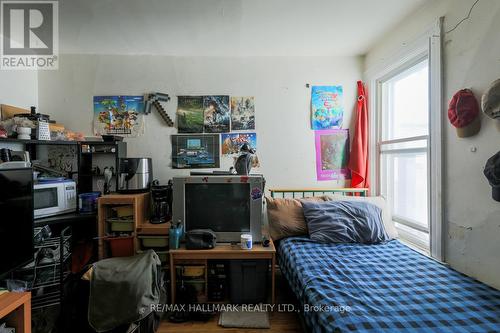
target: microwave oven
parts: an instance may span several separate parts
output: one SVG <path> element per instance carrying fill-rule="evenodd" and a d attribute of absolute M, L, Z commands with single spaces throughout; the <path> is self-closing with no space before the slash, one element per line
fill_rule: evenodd
<path fill-rule="evenodd" d="M 77 196 L 75 180 L 64 180 L 62 181 L 46 182 L 34 184 L 34 198 L 33 196 L 34 204 L 34 218 L 40 218 L 76 211 Z"/>

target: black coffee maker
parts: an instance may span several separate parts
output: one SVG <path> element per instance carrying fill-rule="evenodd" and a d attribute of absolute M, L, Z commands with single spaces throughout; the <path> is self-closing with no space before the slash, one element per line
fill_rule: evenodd
<path fill-rule="evenodd" d="M 160 185 L 158 180 L 154 180 L 151 187 L 152 209 L 152 214 L 150 222 L 154 224 L 158 224 L 165 223 L 171 220 L 172 212 L 172 182 L 170 179 L 167 185 Z"/>

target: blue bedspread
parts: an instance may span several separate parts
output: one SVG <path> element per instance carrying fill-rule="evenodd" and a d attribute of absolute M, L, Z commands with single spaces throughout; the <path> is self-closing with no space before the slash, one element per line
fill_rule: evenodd
<path fill-rule="evenodd" d="M 312 332 L 438 332 L 443 333 L 500 332 L 500 292 L 418 253 L 396 240 L 383 244 L 372 245 L 354 244 L 322 244 L 313 242 L 307 238 L 291 237 L 281 241 L 278 248 L 280 267 L 302 305 L 317 306 L 304 314 L 306 322 Z"/>

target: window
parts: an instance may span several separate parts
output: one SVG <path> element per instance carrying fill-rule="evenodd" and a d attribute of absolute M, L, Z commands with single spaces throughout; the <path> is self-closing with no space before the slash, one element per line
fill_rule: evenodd
<path fill-rule="evenodd" d="M 427 55 L 389 74 L 379 82 L 380 110 L 379 132 L 377 145 L 380 193 L 385 196 L 390 204 L 393 216 L 401 238 L 427 250 L 429 249 L 429 183 L 429 76 L 429 65 Z"/>

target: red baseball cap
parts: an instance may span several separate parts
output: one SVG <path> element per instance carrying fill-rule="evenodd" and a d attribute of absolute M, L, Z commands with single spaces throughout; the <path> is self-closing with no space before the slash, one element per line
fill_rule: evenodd
<path fill-rule="evenodd" d="M 448 117 L 452 125 L 456 128 L 458 137 L 469 137 L 478 133 L 481 127 L 480 120 L 479 104 L 473 93 L 470 89 L 462 89 L 455 93 L 449 103 L 448 112 Z"/>

